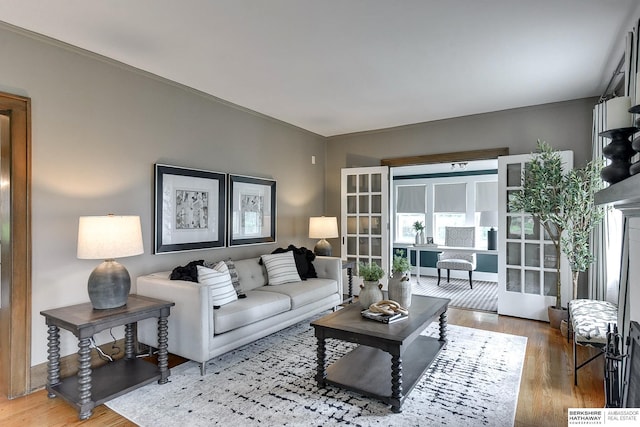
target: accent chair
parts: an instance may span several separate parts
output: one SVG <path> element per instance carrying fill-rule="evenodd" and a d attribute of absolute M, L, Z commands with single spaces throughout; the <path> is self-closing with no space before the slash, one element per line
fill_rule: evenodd
<path fill-rule="evenodd" d="M 438 280 L 437 285 L 440 286 L 441 274 L 441 269 L 447 269 L 447 282 L 450 282 L 450 270 L 461 270 L 469 272 L 469 280 L 470 288 L 473 289 L 472 280 L 472 273 L 476 268 L 476 254 L 467 252 L 459 252 L 453 249 L 441 252 L 438 256 L 438 260 L 436 265 L 438 274 Z M 475 248 L 475 227 L 445 227 L 445 246 L 454 248 L 459 247 L 464 247 Z"/>

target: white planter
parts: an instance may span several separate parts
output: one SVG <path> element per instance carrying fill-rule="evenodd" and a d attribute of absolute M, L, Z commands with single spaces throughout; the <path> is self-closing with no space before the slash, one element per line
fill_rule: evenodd
<path fill-rule="evenodd" d="M 411 305 L 411 301 L 412 287 L 409 277 L 395 273 L 394 276 L 389 279 L 388 286 L 388 291 L 389 299 L 398 302 L 402 307 L 407 308 Z"/>
<path fill-rule="evenodd" d="M 370 305 L 378 302 L 384 299 L 384 296 L 382 292 L 382 284 L 379 283 L 379 281 L 363 281 L 358 297 L 359 302 L 364 309 L 368 309 Z"/>

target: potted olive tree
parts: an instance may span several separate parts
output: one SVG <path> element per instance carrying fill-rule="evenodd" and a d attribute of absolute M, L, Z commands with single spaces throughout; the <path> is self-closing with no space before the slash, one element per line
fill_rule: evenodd
<path fill-rule="evenodd" d="M 559 328 L 562 319 L 567 317 L 566 309 L 562 303 L 560 264 L 560 253 L 566 254 L 571 267 L 574 289 L 573 297 L 576 296 L 579 272 L 584 270 L 589 266 L 593 259 L 589 246 L 589 234 L 603 215 L 602 210 L 594 205 L 594 193 L 600 189 L 599 164 L 591 162 L 586 167 L 566 172 L 563 169 L 561 155 L 545 142 L 538 141 L 538 151 L 526 165 L 523 174 L 523 185 L 520 191 L 513 193 L 509 204 L 511 210 L 529 213 L 539 222 L 554 245 L 556 258 L 556 304 L 549 307 L 549 318 L 552 327 Z"/>
<path fill-rule="evenodd" d="M 604 217 L 606 212 L 604 207 L 596 205 L 594 199 L 595 193 L 603 188 L 603 182 L 600 177 L 600 171 L 604 163 L 591 161 L 584 168 L 574 169 L 566 176 L 564 188 L 566 211 L 568 218 L 566 232 L 561 241 L 562 251 L 567 257 L 572 272 L 573 298 L 577 298 L 578 281 L 580 272 L 584 272 L 595 260 L 589 244 L 591 232 Z"/>

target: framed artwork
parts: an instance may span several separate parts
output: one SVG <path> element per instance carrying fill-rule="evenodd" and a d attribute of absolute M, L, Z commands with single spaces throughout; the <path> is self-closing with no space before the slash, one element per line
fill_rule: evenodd
<path fill-rule="evenodd" d="M 207 249 L 225 246 L 226 212 L 225 206 L 226 186 L 226 175 L 222 173 L 157 164 L 155 164 L 155 254 L 181 251 Z"/>
<path fill-rule="evenodd" d="M 229 227 L 228 231 L 229 237 L 229 246 L 234 246 L 255 244 L 272 243 L 276 241 L 276 181 L 267 179 L 235 175 L 229 175 Z"/>

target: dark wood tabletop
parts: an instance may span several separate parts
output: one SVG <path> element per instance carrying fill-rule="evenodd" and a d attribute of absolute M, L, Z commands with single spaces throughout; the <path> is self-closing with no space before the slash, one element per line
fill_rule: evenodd
<path fill-rule="evenodd" d="M 364 318 L 360 315 L 363 307 L 357 302 L 310 323 L 316 328 L 322 328 L 327 334 L 331 331 L 341 331 L 370 336 L 380 340 L 387 340 L 391 342 L 400 343 L 419 335 L 435 318 L 447 310 L 449 299 L 413 295 L 408 318 L 390 324 L 386 324 Z"/>

